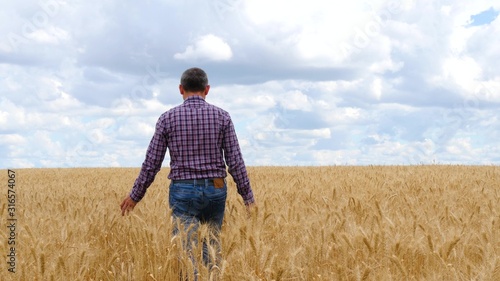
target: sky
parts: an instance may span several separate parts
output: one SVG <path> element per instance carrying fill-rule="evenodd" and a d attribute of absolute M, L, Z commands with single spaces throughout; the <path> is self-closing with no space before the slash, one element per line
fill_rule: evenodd
<path fill-rule="evenodd" d="M 0 18 L 0 168 L 91 167 L 140 167 L 159 115 L 183 101 L 178 89 L 180 76 L 185 69 L 196 66 L 207 71 L 211 88 L 206 101 L 228 111 L 233 119 L 245 162 L 248 166 L 285 165 L 301 166 L 322 165 L 406 165 L 429 164 L 500 165 L 500 47 L 500 2 L 491 0 L 374 0 L 370 1 L 294 0 L 192 0 L 98 1 L 28 0 L 3 2 Z M 168 155 L 163 166 L 170 165 Z"/>

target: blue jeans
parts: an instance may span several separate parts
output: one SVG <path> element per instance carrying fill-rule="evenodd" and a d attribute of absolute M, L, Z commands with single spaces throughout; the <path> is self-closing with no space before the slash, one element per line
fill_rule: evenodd
<path fill-rule="evenodd" d="M 198 230 L 200 223 L 208 224 L 210 232 L 209 235 L 209 244 L 216 253 L 216 257 L 210 257 L 210 252 L 206 241 L 203 241 L 203 261 L 205 265 L 211 267 L 219 264 L 221 247 L 219 238 L 223 220 L 227 195 L 227 187 L 225 179 L 223 187 L 216 188 L 211 179 L 202 179 L 198 180 L 172 181 L 170 185 L 169 194 L 169 204 L 172 211 L 172 216 L 174 220 L 173 235 L 179 234 L 179 227 L 183 228 L 184 233 L 186 233 L 186 240 L 183 244 L 184 249 L 191 255 L 190 257 L 194 263 L 195 259 L 192 255 L 192 245 L 198 243 Z M 197 268 L 195 263 L 195 269 Z"/>

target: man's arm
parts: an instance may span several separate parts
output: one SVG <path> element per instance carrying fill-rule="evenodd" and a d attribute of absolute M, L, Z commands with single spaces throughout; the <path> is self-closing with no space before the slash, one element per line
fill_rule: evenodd
<path fill-rule="evenodd" d="M 224 152 L 225 159 L 228 166 L 228 170 L 236 184 L 238 192 L 242 197 L 246 206 L 252 205 L 255 201 L 253 193 L 248 176 L 246 168 L 241 152 L 239 144 L 232 120 L 231 120 L 229 116 L 229 121 L 224 132 L 223 148 Z"/>
<path fill-rule="evenodd" d="M 135 204 L 143 198 L 148 188 L 154 180 L 156 175 L 160 170 L 165 156 L 168 144 L 166 135 L 164 131 L 163 119 L 160 117 L 156 124 L 156 128 L 147 150 L 146 156 L 139 174 L 129 195 L 124 200 L 121 205 L 122 215 L 135 207 Z"/>

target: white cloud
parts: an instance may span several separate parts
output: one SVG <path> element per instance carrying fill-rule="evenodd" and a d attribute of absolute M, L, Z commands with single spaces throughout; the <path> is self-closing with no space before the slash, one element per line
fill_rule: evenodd
<path fill-rule="evenodd" d="M 180 60 L 194 60 L 225 61 L 230 60 L 233 54 L 231 48 L 223 39 L 212 34 L 208 34 L 201 37 L 196 41 L 194 45 L 189 45 L 184 52 L 175 54 L 173 58 Z"/>
<path fill-rule="evenodd" d="M 312 105 L 307 95 L 298 90 L 294 90 L 292 91 L 286 92 L 282 99 L 280 103 L 285 109 L 294 110 L 298 110 L 309 111 L 312 109 Z"/>
<path fill-rule="evenodd" d="M 382 74 L 388 71 L 392 72 L 393 73 L 397 72 L 404 66 L 404 62 L 400 61 L 401 62 L 395 62 L 389 58 L 381 61 L 374 62 L 370 67 L 370 71 L 373 73 L 378 73 Z"/>
<path fill-rule="evenodd" d="M 147 122 L 141 118 L 134 118 L 130 117 L 126 122 L 121 123 L 118 129 L 117 133 L 117 137 L 121 139 L 134 139 L 149 138 L 153 135 L 155 127 L 154 128 L 155 122 Z"/>
<path fill-rule="evenodd" d="M 210 91 L 207 97 L 207 101 L 212 103 L 225 109 L 231 114 L 234 121 L 238 122 L 243 119 L 260 118 L 262 113 L 272 109 L 278 102 L 275 94 L 283 91 L 283 86 L 279 83 L 273 82 L 269 82 L 262 85 L 239 85 L 213 86 Z"/>
<path fill-rule="evenodd" d="M 477 84 L 477 81 L 481 79 L 482 70 L 480 66 L 473 58 L 469 57 L 453 57 L 445 60 L 443 64 L 443 73 L 444 79 L 450 79 L 462 88 L 468 92 L 472 92 Z"/>
<path fill-rule="evenodd" d="M 25 137 L 19 134 L 4 134 L 0 140 L 0 145 L 23 145 L 26 141 Z"/>
<path fill-rule="evenodd" d="M 310 65 L 323 66 L 348 62 L 351 54 L 364 51 L 374 41 L 382 36 L 382 30 L 390 20 L 404 9 L 404 1 L 373 1 L 369 2 L 355 1 L 345 2 L 340 5 L 334 2 L 322 0 L 304 1 L 262 1 L 246 1 L 246 13 L 249 20 L 259 37 L 275 45 L 274 51 L 280 52 L 280 45 L 287 52 L 291 49 L 293 53 L 298 55 L 298 59 Z"/>
<path fill-rule="evenodd" d="M 377 100 L 381 100 L 380 99 L 382 95 L 382 80 L 379 78 L 375 78 L 372 83 L 371 89 L 372 87 L 373 94 Z"/>
<path fill-rule="evenodd" d="M 485 81 L 478 84 L 474 92 L 471 92 L 471 96 L 469 98 L 471 102 L 477 103 L 481 101 L 491 102 L 496 103 L 500 103 L 500 77 L 493 80 Z"/>
<path fill-rule="evenodd" d="M 43 29 L 39 29 L 33 32 L 28 35 L 28 38 L 40 43 L 43 43 L 54 44 L 54 45 L 63 43 L 69 40 L 69 34 L 63 29 L 56 27 L 48 27 L 50 28 Z"/>

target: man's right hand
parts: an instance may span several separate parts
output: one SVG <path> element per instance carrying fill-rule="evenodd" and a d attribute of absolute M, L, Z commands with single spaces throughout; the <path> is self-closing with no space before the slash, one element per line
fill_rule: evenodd
<path fill-rule="evenodd" d="M 128 194 L 123 201 L 120 206 L 122 212 L 122 216 L 125 216 L 123 215 L 128 214 L 129 211 L 132 211 L 137 203 L 133 199 L 132 200 Z"/>

